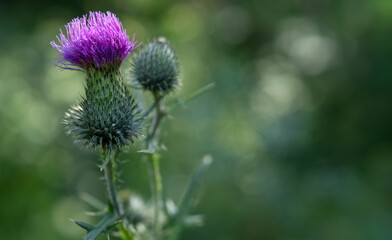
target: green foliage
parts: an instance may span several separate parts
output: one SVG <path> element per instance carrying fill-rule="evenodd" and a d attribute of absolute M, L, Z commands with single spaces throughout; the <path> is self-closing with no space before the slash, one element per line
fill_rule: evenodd
<path fill-rule="evenodd" d="M 108 214 L 105 214 L 101 221 L 96 225 L 92 225 L 79 221 L 75 221 L 76 224 L 87 231 L 87 233 L 85 237 L 84 236 L 84 240 L 95 240 L 102 233 L 107 234 L 105 235 L 109 236 L 112 228 L 117 225 L 119 221 L 119 217 L 117 216 L 112 215 Z"/>
<path fill-rule="evenodd" d="M 200 165 L 197 170 L 194 174 L 188 186 L 180 204 L 178 212 L 176 212 L 174 219 L 173 229 L 169 239 L 171 240 L 175 240 L 180 232 L 181 228 L 184 226 L 191 226 L 196 223 L 198 225 L 201 221 L 197 218 L 188 217 L 187 215 L 193 199 L 194 199 L 195 193 L 200 182 L 203 174 L 208 166 L 212 163 L 212 156 L 206 155 L 203 159 Z"/>
<path fill-rule="evenodd" d="M 204 228 L 184 229 L 178 238 L 187 240 L 214 239 L 234 240 L 329 239 L 382 240 L 392 237 L 390 210 L 392 195 L 391 173 L 392 169 L 392 109 L 392 75 L 390 70 L 392 13 L 389 1 L 378 0 L 314 1 L 168 1 L 57 1 L 39 0 L 2 1 L 0 9 L 0 65 L 0 196 L 0 239 L 21 240 L 75 240 L 83 238 L 86 232 L 67 219 L 72 218 L 93 224 L 96 218 L 83 214 L 84 210 L 90 211 L 77 196 L 84 191 L 105 202 L 104 185 L 94 167 L 99 156 L 83 150 L 64 134 L 61 122 L 65 111 L 84 92 L 81 73 L 55 70 L 51 62 L 56 54 L 48 44 L 58 32 L 58 28 L 71 19 L 93 10 L 112 10 L 121 19 L 128 33 L 136 32 L 136 39 L 145 44 L 156 36 L 166 35 L 175 48 L 181 63 L 181 78 L 185 82 L 175 96 L 167 94 L 168 109 L 177 98 L 187 99 L 193 91 L 215 81 L 216 87 L 181 109 L 181 103 L 168 116 L 160 135 L 168 151 L 160 151 L 164 200 L 179 204 L 187 185 L 188 175 L 204 153 L 214 155 L 214 163 L 206 176 L 189 214 L 204 213 Z M 129 161 L 122 166 L 121 179 L 129 183 L 129 194 L 140 196 L 150 210 L 147 164 L 135 151 L 148 148 L 138 143 L 118 158 Z M 124 70 L 132 65 L 125 60 Z M 98 240 L 106 239 L 103 233 Z"/>

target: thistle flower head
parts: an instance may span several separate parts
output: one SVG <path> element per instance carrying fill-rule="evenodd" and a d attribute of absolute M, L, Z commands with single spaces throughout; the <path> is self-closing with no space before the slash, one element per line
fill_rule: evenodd
<path fill-rule="evenodd" d="M 51 44 L 58 53 L 59 57 L 56 61 L 58 66 L 64 69 L 79 70 L 80 68 L 84 70 L 91 68 L 101 69 L 104 68 L 118 68 L 129 53 L 140 45 L 136 45 L 135 36 L 130 40 L 120 21 L 115 15 L 108 11 L 106 14 L 101 12 L 90 12 L 89 16 L 85 15 L 80 18 L 76 18 L 66 25 L 66 35 L 60 29 L 60 34 L 57 38 L 59 44 L 52 40 Z"/>
<path fill-rule="evenodd" d="M 57 65 L 63 69 L 82 70 L 85 74 L 85 94 L 79 104 L 68 111 L 64 121 L 70 132 L 75 135 L 77 140 L 84 140 L 86 144 L 94 148 L 99 146 L 103 149 L 110 150 L 120 149 L 132 142 L 140 133 L 140 119 L 136 118 L 138 110 L 130 93 L 122 79 L 119 68 L 123 60 L 137 47 L 134 38 L 130 41 L 118 19 L 113 13 L 90 12 L 89 16 L 85 15 L 81 18 L 76 18 L 66 25 L 66 36 L 61 31 L 57 38 L 59 43 L 51 42 L 52 46 L 56 49 L 60 57 L 57 61 Z"/>
<path fill-rule="evenodd" d="M 131 71 L 133 79 L 145 90 L 151 91 L 155 93 L 163 94 L 163 95 L 173 90 L 179 85 L 178 74 L 178 65 L 177 58 L 173 50 L 167 42 L 165 38 L 161 37 L 156 40 L 148 44 L 139 51 L 133 58 L 133 67 Z"/>

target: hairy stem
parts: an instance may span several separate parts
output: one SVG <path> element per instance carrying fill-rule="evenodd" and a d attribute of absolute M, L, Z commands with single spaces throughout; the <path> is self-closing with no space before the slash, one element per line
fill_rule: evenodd
<path fill-rule="evenodd" d="M 104 173 L 104 177 L 106 182 L 108 198 L 113 208 L 115 215 L 119 216 L 120 218 L 123 214 L 123 209 L 122 209 L 118 200 L 115 185 L 117 181 L 117 169 L 116 155 L 111 153 L 104 150 L 103 151 L 103 155 L 105 164 L 103 166 Z M 125 225 L 126 225 L 126 218 L 125 220 L 124 218 L 122 223 L 120 223 L 119 230 L 120 228 L 121 237 L 125 240 L 132 240 L 133 238 L 132 234 L 128 231 Z"/>
<path fill-rule="evenodd" d="M 115 215 L 116 213 L 119 217 L 120 216 L 122 215 L 122 211 L 119 203 L 117 197 L 115 186 L 116 175 L 116 171 L 115 166 L 116 168 L 115 160 L 115 156 L 104 150 L 103 153 L 104 159 L 109 158 L 109 160 L 106 165 L 103 166 L 104 174 L 105 179 L 107 188 L 107 192 L 109 200 L 114 209 Z"/>

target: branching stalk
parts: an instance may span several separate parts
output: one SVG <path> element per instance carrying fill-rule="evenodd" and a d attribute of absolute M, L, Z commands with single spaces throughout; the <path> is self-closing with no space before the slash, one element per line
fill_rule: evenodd
<path fill-rule="evenodd" d="M 156 102 L 155 112 L 155 116 L 153 120 L 153 122 L 151 128 L 149 139 L 152 140 L 155 138 L 160 122 L 164 114 L 163 113 L 162 106 L 162 102 L 160 97 L 154 94 Z"/>

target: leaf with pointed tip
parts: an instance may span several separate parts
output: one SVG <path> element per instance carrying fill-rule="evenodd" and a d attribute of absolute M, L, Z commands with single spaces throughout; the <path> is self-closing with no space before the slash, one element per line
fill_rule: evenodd
<path fill-rule="evenodd" d="M 84 222 L 78 221 L 74 221 L 75 223 L 76 224 L 87 231 L 92 231 L 90 230 L 94 229 L 94 226 L 90 224 Z"/>
<path fill-rule="evenodd" d="M 100 222 L 96 225 L 92 225 L 79 221 L 74 221 L 76 224 L 86 230 L 87 232 L 86 237 L 85 235 L 84 240 L 94 240 L 102 233 L 109 235 L 110 231 L 110 229 L 116 225 L 119 221 L 119 217 L 108 214 L 106 214 Z"/>
<path fill-rule="evenodd" d="M 207 85 L 195 91 L 195 92 L 185 99 L 182 99 L 178 98 L 177 101 L 170 106 L 168 108 L 168 112 L 170 112 L 177 108 L 179 106 L 185 107 L 186 104 L 191 101 L 203 94 L 205 92 L 215 87 L 215 83 L 211 83 Z"/>
<path fill-rule="evenodd" d="M 187 219 L 186 215 L 193 199 L 195 193 L 200 182 L 201 178 L 207 167 L 211 164 L 213 159 L 210 155 L 203 156 L 202 162 L 198 168 L 193 175 L 190 182 L 188 187 L 183 197 L 181 202 L 177 213 L 174 220 L 174 226 L 171 234 L 168 239 L 171 240 L 176 240 L 183 226 L 187 224 L 191 219 L 191 222 L 199 219 L 191 218 L 193 217 Z"/>
<path fill-rule="evenodd" d="M 186 191 L 181 202 L 176 218 L 177 224 L 182 225 L 183 223 L 184 218 L 190 206 L 195 193 L 200 182 L 201 178 L 203 174 L 207 168 L 212 162 L 212 157 L 209 155 L 205 155 L 202 160 L 202 161 L 200 165 L 193 175 Z"/>
<path fill-rule="evenodd" d="M 79 196 L 84 202 L 95 209 L 100 210 L 104 209 L 105 208 L 105 204 L 93 196 L 85 192 L 81 192 Z"/>

